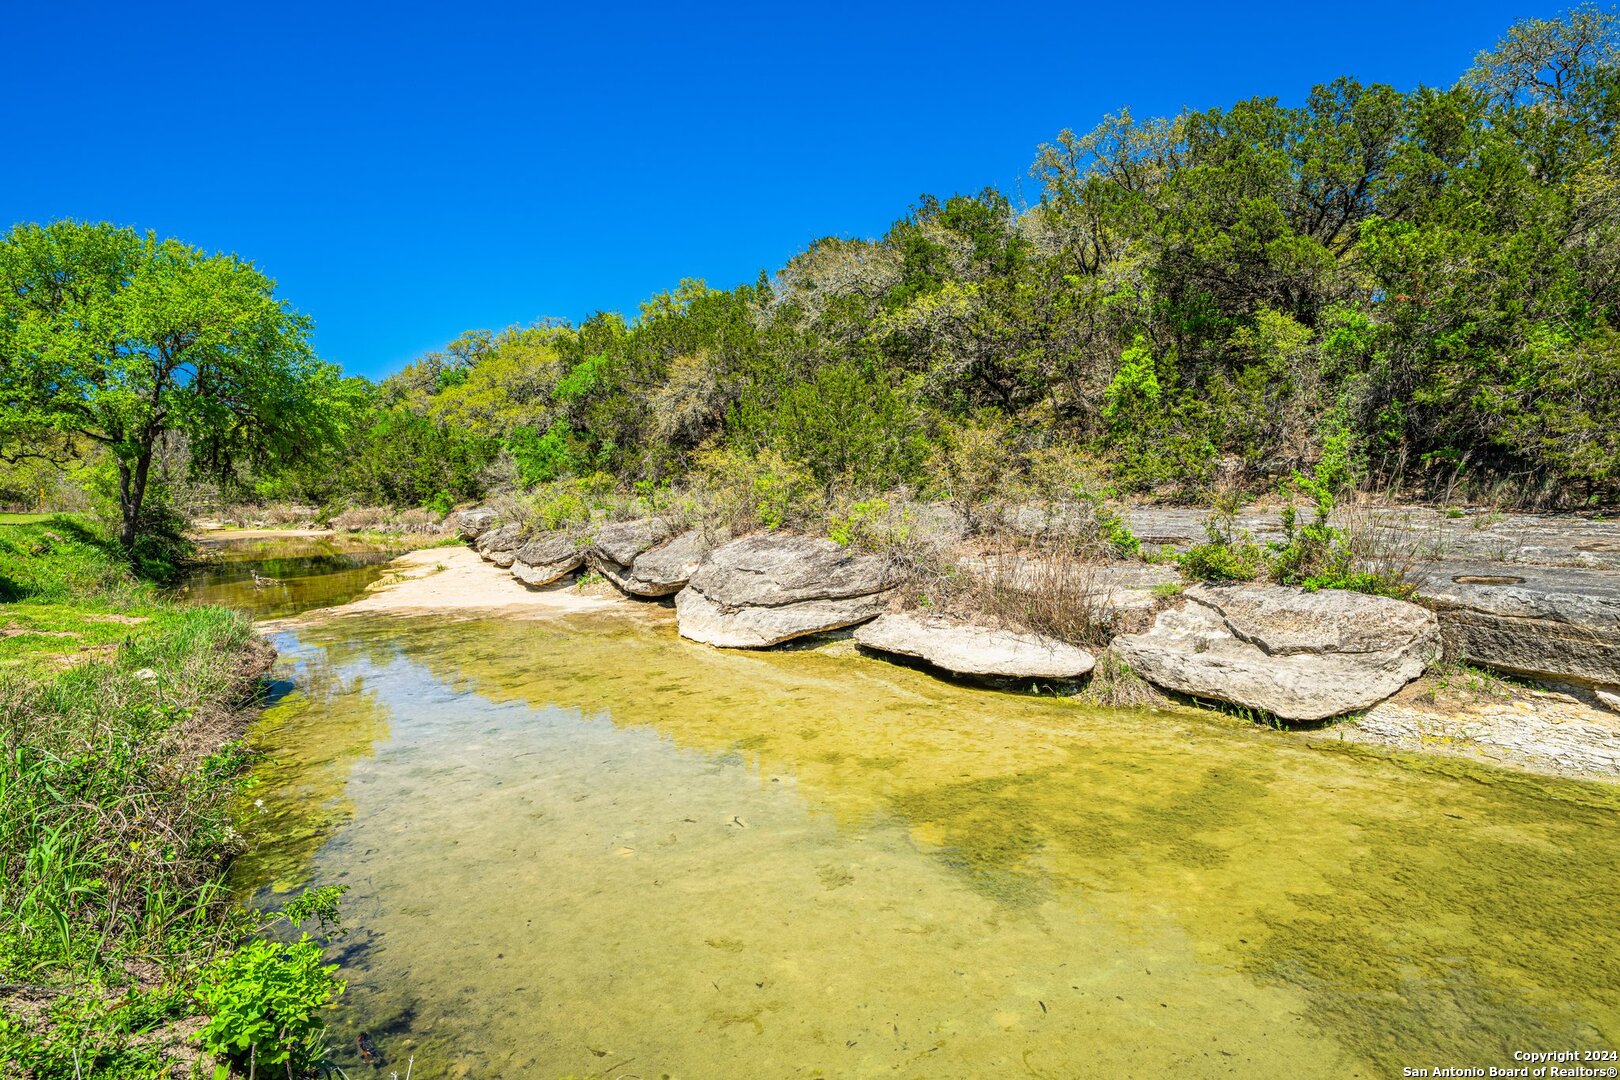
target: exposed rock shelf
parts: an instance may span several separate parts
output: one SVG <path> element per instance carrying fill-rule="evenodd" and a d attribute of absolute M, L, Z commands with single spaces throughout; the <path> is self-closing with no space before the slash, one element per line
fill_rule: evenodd
<path fill-rule="evenodd" d="M 1401 690 L 1441 654 L 1517 674 L 1582 683 L 1594 703 L 1620 702 L 1620 574 L 1606 563 L 1616 529 L 1585 521 L 1536 528 L 1540 519 L 1524 516 L 1484 520 L 1452 549 L 1481 547 L 1480 535 L 1499 529 L 1514 542 L 1494 557 L 1433 559 L 1419 564 L 1421 605 L 1331 590 L 1315 593 L 1275 586 L 1189 586 L 1183 602 L 1164 599 L 1179 577 L 1171 566 L 1126 562 L 1084 568 L 1088 596 L 1115 629 L 1111 650 L 1146 680 L 1175 693 L 1238 705 L 1289 720 L 1314 721 L 1367 708 Z M 892 610 L 901 575 L 884 559 L 851 551 L 825 539 L 782 533 L 751 535 L 714 546 L 704 535 L 659 518 L 601 524 L 587 537 L 558 532 L 527 536 L 483 509 L 459 514 L 458 529 L 483 557 L 533 587 L 549 585 L 588 564 L 622 592 L 644 598 L 674 597 L 679 633 L 692 640 L 726 648 L 764 648 L 803 636 L 865 624 L 856 639 L 869 650 L 909 656 L 961 674 L 1074 680 L 1089 671 L 1094 659 L 1081 649 L 1002 628 Z M 968 556 L 959 565 L 971 575 L 994 574 L 998 587 L 1036 589 L 1050 569 L 1037 558 L 994 561 Z M 1203 521 L 1198 512 L 1156 509 L 1132 512 L 1133 524 L 1160 532 L 1145 539 L 1178 540 Z M 1084 528 L 1084 514 L 1043 508 L 1010 514 L 1022 526 L 1048 532 Z M 931 529 L 947 540 L 965 527 L 953 511 L 929 518 Z M 1429 512 L 1418 527 L 1439 536 L 1452 520 Z M 1589 560 L 1585 566 L 1542 566 L 1531 560 L 1577 558 Z M 1262 513 L 1248 523 L 1264 537 L 1271 519 Z"/>
<path fill-rule="evenodd" d="M 1157 686 L 1194 697 L 1218 700 L 1295 721 L 1316 721 L 1373 706 L 1419 677 L 1439 653 L 1439 628 L 1433 613 L 1411 603 L 1337 590 L 1314 592 L 1278 586 L 1193 586 L 1186 591 L 1186 607 L 1162 611 L 1148 632 L 1116 638 L 1111 646 L 1132 669 Z"/>

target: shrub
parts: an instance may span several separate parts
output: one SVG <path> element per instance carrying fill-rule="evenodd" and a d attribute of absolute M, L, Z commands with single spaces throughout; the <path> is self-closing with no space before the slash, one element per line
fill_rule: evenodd
<path fill-rule="evenodd" d="M 815 518 L 820 512 L 823 500 L 821 487 L 807 469 L 768 449 L 751 455 L 734 450 L 714 450 L 699 455 L 699 472 L 691 492 L 690 516 L 711 535 L 744 533 L 758 528 L 774 529 Z"/>
<path fill-rule="evenodd" d="M 828 537 L 841 546 L 847 547 L 858 543 L 862 546 L 879 546 L 885 541 L 889 530 L 885 528 L 891 508 L 888 501 L 879 497 L 855 503 L 845 515 L 834 514 L 830 521 Z M 909 531 L 902 520 L 899 528 L 903 531 Z"/>
<path fill-rule="evenodd" d="M 577 471 L 580 461 L 574 433 L 566 421 L 558 419 L 543 433 L 530 426 L 516 427 L 507 440 L 506 446 L 516 466 L 519 480 L 525 485 L 547 483 L 572 474 Z"/>
<path fill-rule="evenodd" d="M 196 989 L 198 1001 L 211 1017 L 198 1036 L 205 1049 L 245 1071 L 302 1075 L 325 1055 L 323 1011 L 344 988 L 344 983 L 332 977 L 338 965 L 324 965 L 321 946 L 303 934 L 292 943 L 255 939 L 206 967 Z M 228 1067 L 221 1065 L 215 1071 L 216 1080 L 230 1076 Z"/>
<path fill-rule="evenodd" d="M 1309 477 L 1296 471 L 1282 493 L 1286 501 L 1282 514 L 1285 541 L 1269 556 L 1269 574 L 1276 583 L 1302 587 L 1312 591 L 1325 588 L 1348 590 L 1407 599 L 1416 591 L 1416 583 L 1409 578 L 1410 562 L 1402 563 L 1388 557 L 1388 547 L 1378 544 L 1376 550 L 1364 542 L 1360 550 L 1347 531 L 1330 523 L 1337 504 L 1337 493 L 1350 485 L 1352 475 L 1348 433 L 1341 433 L 1328 438 L 1324 455 Z M 1294 501 L 1301 493 L 1309 496 L 1314 504 L 1312 521 L 1301 526 Z M 1380 535 L 1369 531 L 1363 534 L 1363 541 Z"/>
<path fill-rule="evenodd" d="M 1178 562 L 1183 574 L 1195 580 L 1215 583 L 1253 581 L 1263 576 L 1267 569 L 1264 549 L 1253 542 L 1249 534 L 1237 528 L 1234 508 L 1228 504 L 1217 508 L 1205 524 L 1206 542 L 1193 547 L 1179 557 Z"/>

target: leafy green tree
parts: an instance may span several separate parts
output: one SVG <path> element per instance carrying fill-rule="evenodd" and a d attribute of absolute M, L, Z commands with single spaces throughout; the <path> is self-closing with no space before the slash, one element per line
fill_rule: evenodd
<path fill-rule="evenodd" d="M 177 241 L 107 225 L 64 220 L 45 225 L 19 224 L 0 240 L 0 450 L 9 458 L 73 454 L 88 440 L 110 454 L 118 470 L 119 540 L 131 549 L 140 531 L 156 443 L 169 431 L 186 435 L 194 466 L 225 474 L 242 461 L 265 467 L 321 451 L 340 436 L 352 399 L 336 368 L 316 360 L 308 344 L 311 321 L 274 296 L 274 283 L 256 268 L 232 255 L 210 255 Z"/>

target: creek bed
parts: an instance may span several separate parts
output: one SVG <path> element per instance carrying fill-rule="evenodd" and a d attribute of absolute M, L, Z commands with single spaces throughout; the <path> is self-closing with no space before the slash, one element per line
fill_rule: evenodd
<path fill-rule="evenodd" d="M 243 807 L 253 850 L 233 871 L 248 902 L 273 905 L 304 885 L 347 884 L 345 914 L 354 931 L 333 952 L 350 987 L 330 1028 L 339 1063 L 354 1073 L 354 1035 L 364 1029 L 402 1075 L 490 1077 L 1125 1076 L 1385 1077 L 1409 1067 L 1512 1065 L 1514 1052 L 1620 1046 L 1620 789 L 1290 737 L 1207 712 L 1109 712 L 1058 699 L 971 689 L 842 649 L 728 653 L 678 640 L 667 612 L 651 606 L 635 614 L 530 620 L 349 617 L 274 635 L 289 692 L 268 710 L 251 738 L 265 754 Z"/>

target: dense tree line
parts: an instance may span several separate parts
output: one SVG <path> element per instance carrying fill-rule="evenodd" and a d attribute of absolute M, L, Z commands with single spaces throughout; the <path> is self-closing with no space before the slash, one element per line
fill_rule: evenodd
<path fill-rule="evenodd" d="M 703 450 L 773 451 L 825 482 L 871 487 L 928 481 L 931 458 L 966 429 L 992 427 L 1008 448 L 1078 447 L 1117 489 L 1195 495 L 1226 479 L 1258 488 L 1317 459 L 1326 440 L 1347 432 L 1368 482 L 1409 488 L 1464 481 L 1501 484 L 1523 499 L 1612 497 L 1620 480 L 1620 341 L 1611 325 L 1620 291 L 1620 176 L 1610 149 L 1620 109 L 1614 16 L 1586 7 L 1561 20 L 1521 22 L 1453 88 L 1403 91 L 1344 78 L 1313 88 L 1300 106 L 1260 97 L 1225 108 L 1142 122 L 1123 112 L 1082 136 L 1067 131 L 1041 149 L 1033 170 L 1045 185 L 1040 204 L 1020 211 L 998 191 L 921 202 L 876 241 L 822 239 L 773 276 L 724 292 L 691 281 L 646 303 L 633 322 L 605 312 L 584 322 L 470 335 L 383 384 L 388 415 L 372 433 L 410 448 L 440 440 L 439 476 L 421 482 L 466 497 L 480 484 L 474 466 L 505 460 L 521 482 L 600 471 L 631 480 L 661 480 L 685 473 Z"/>
<path fill-rule="evenodd" d="M 1141 121 L 1125 111 L 1083 134 L 1065 131 L 1038 151 L 1039 204 L 1020 208 L 997 190 L 921 201 L 877 240 L 820 239 L 775 274 L 727 291 L 690 281 L 645 303 L 633 319 L 603 311 L 584 321 L 470 333 L 378 385 L 352 389 L 361 407 L 340 454 L 249 475 L 260 497 L 446 506 L 499 487 L 602 474 L 620 483 L 658 484 L 743 459 L 776 462 L 819 483 L 867 490 L 960 484 L 963 452 L 1000 459 L 1006 477 L 1060 453 L 1109 490 L 1198 499 L 1221 487 L 1259 492 L 1320 459 L 1326 446 L 1348 447 L 1361 483 L 1429 494 L 1457 489 L 1532 503 L 1588 504 L 1620 496 L 1620 338 L 1613 326 L 1620 287 L 1620 174 L 1611 151 L 1620 103 L 1615 15 L 1585 6 L 1560 19 L 1520 22 L 1452 87 L 1399 90 L 1342 78 L 1314 87 L 1297 106 L 1259 97 L 1224 108 Z"/>

